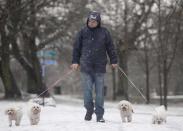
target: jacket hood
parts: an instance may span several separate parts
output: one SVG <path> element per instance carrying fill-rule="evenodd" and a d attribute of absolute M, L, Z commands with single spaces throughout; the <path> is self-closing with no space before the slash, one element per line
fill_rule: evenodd
<path fill-rule="evenodd" d="M 99 12 L 93 11 L 91 12 L 90 12 L 87 18 L 87 28 L 88 26 L 88 21 L 91 19 L 96 20 L 98 23 L 97 27 L 95 28 L 97 28 L 101 26 L 101 17 Z"/>

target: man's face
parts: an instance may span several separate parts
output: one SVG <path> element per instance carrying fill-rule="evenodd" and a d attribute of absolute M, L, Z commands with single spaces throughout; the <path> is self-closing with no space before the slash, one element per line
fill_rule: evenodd
<path fill-rule="evenodd" d="M 96 20 L 91 19 L 90 21 L 89 19 L 88 25 L 90 28 L 94 28 L 97 27 L 98 23 Z"/>

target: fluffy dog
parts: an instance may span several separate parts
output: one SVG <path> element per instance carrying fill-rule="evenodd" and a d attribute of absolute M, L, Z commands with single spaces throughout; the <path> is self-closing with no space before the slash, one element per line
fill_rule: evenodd
<path fill-rule="evenodd" d="M 34 103 L 29 103 L 28 114 L 28 115 L 30 122 L 31 125 L 37 125 L 38 124 L 40 120 L 40 116 L 41 108 L 38 104 Z"/>
<path fill-rule="evenodd" d="M 152 123 L 155 124 L 162 124 L 164 121 L 166 124 L 166 111 L 164 106 L 163 105 L 159 107 L 154 108 L 156 109 L 155 110 L 152 115 Z"/>
<path fill-rule="evenodd" d="M 126 122 L 126 118 L 127 120 L 127 122 L 131 122 L 132 120 L 132 116 L 133 110 L 132 105 L 129 101 L 123 100 L 119 102 L 118 107 L 119 108 L 122 121 L 122 122 Z"/>
<path fill-rule="evenodd" d="M 5 110 L 5 114 L 8 115 L 9 123 L 10 128 L 12 125 L 12 121 L 15 121 L 15 125 L 18 126 L 20 125 L 21 119 L 23 115 L 22 108 L 20 107 L 13 106 L 9 107 L 9 108 Z"/>

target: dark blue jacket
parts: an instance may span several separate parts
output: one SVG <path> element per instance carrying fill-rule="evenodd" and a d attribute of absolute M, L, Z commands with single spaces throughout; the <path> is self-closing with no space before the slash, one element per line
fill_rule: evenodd
<path fill-rule="evenodd" d="M 92 72 L 99 73 L 105 73 L 106 71 L 107 57 L 107 53 L 110 59 L 110 63 L 112 64 L 116 64 L 117 62 L 117 57 L 111 37 L 109 32 L 106 28 L 99 26 L 98 27 L 93 29 L 86 26 L 87 27 L 82 28 L 78 33 L 75 40 L 73 52 L 73 58 L 72 62 L 73 64 L 75 63 L 80 64 L 81 68 L 81 72 L 92 73 Z"/>

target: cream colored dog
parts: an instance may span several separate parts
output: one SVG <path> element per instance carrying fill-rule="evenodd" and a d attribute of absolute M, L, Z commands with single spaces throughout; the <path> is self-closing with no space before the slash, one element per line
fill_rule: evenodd
<path fill-rule="evenodd" d="M 122 122 L 126 122 L 127 119 L 127 122 L 131 122 L 132 120 L 132 116 L 133 110 L 132 105 L 129 101 L 123 100 L 119 102 L 118 107 L 119 108 L 122 121 Z"/>
<path fill-rule="evenodd" d="M 166 111 L 164 105 L 163 105 L 159 107 L 154 108 L 156 109 L 155 110 L 152 115 L 152 123 L 155 124 L 162 124 L 164 121 L 166 124 L 166 116 L 167 118 Z"/>
<path fill-rule="evenodd" d="M 28 114 L 28 115 L 30 122 L 31 125 L 37 125 L 38 124 L 40 120 L 40 116 L 41 108 L 38 104 L 34 103 L 29 103 Z"/>
<path fill-rule="evenodd" d="M 23 115 L 22 108 L 20 107 L 13 106 L 9 107 L 9 108 L 5 110 L 5 114 L 8 115 L 9 123 L 10 128 L 12 125 L 12 121 L 15 121 L 15 125 L 18 126 L 20 125 L 21 119 Z"/>

